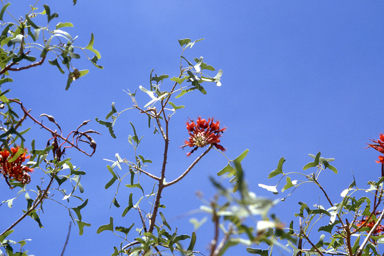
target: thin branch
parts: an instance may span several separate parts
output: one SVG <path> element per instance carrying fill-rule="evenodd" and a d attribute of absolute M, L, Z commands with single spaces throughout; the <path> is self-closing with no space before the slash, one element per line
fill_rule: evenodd
<path fill-rule="evenodd" d="M 52 175 L 52 176 L 48 185 L 41 197 L 37 198 L 35 202 L 32 204 L 31 208 L 27 211 L 16 221 L 13 224 L 0 234 L 0 237 L 17 225 L 20 222 L 33 211 L 35 210 L 40 203 L 44 200 L 47 195 L 48 191 L 50 188 L 54 179 L 55 175 Z"/>
<path fill-rule="evenodd" d="M 177 178 L 174 180 L 170 182 L 165 184 L 164 187 L 167 187 L 172 185 L 176 183 L 185 177 L 192 169 L 201 159 L 203 157 L 212 149 L 213 145 L 210 145 L 206 150 L 206 151 L 201 154 L 187 169 L 186 171 Z"/>
<path fill-rule="evenodd" d="M 320 255 L 324 256 L 322 252 L 314 245 L 308 237 L 309 236 L 306 236 L 305 232 L 302 232 L 302 234 L 304 237 L 311 245 Z"/>
<path fill-rule="evenodd" d="M 13 63 L 13 62 L 9 64 L 3 69 L 0 71 L 0 75 L 5 73 L 5 72 L 9 70 L 10 71 L 19 71 L 27 69 L 41 65 L 42 65 L 46 57 L 45 55 L 39 62 L 36 62 L 26 66 L 18 68 L 12 68 L 13 64 L 14 65 L 19 63 Z"/>
<path fill-rule="evenodd" d="M 91 157 L 94 153 L 95 152 L 94 150 L 92 154 L 89 154 L 87 153 L 81 149 L 76 145 L 69 141 L 68 138 L 65 138 L 61 135 L 47 127 L 33 117 L 25 108 L 22 103 L 14 99 L 10 99 L 8 100 L 16 103 L 19 104 L 22 109 L 26 115 L 30 118 L 36 123 L 38 124 L 43 128 L 50 132 L 54 136 L 56 136 L 67 142 L 70 145 L 86 155 Z"/>
<path fill-rule="evenodd" d="M 363 242 L 360 246 L 356 253 L 356 256 L 360 256 L 362 254 L 363 250 L 368 242 L 370 238 L 375 231 L 376 229 L 380 224 L 384 217 L 384 208 L 380 216 L 375 224 L 368 234 Z"/>
<path fill-rule="evenodd" d="M 69 228 L 66 240 L 64 246 L 63 250 L 62 251 L 61 256 L 63 256 L 67 245 L 69 240 L 70 235 L 71 227 L 72 222 L 69 223 Z"/>
<path fill-rule="evenodd" d="M 231 225 L 228 231 L 220 242 L 219 244 L 214 252 L 214 256 L 219 255 L 220 252 L 223 248 L 230 237 L 230 234 L 231 236 L 233 230 L 233 226 Z"/>
<path fill-rule="evenodd" d="M 213 212 L 214 230 L 214 238 L 211 243 L 211 251 L 210 256 L 214 256 L 215 251 L 218 239 L 219 231 L 219 219 L 216 211 L 215 204 L 217 203 L 213 202 L 211 204 Z"/>
<path fill-rule="evenodd" d="M 162 180 L 158 177 L 150 173 L 143 170 L 135 165 L 133 165 L 133 168 L 140 172 L 141 172 L 154 179 L 159 181 Z"/>

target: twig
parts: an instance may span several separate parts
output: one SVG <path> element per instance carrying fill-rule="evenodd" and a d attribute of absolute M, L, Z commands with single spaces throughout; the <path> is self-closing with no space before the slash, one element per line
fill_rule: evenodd
<path fill-rule="evenodd" d="M 212 201 L 211 205 L 213 212 L 214 230 L 214 238 L 211 243 L 211 251 L 210 256 L 214 256 L 215 251 L 218 239 L 219 231 L 219 219 L 216 211 L 215 204 L 217 203 L 213 202 Z"/>
<path fill-rule="evenodd" d="M 63 250 L 62 251 L 61 256 L 63 256 L 67 245 L 69 240 L 70 235 L 71 227 L 72 222 L 69 223 L 69 228 L 66 240 L 64 246 Z"/>
<path fill-rule="evenodd" d="M 231 225 L 228 231 L 220 242 L 215 251 L 214 252 L 214 256 L 219 255 L 220 251 L 222 250 L 229 238 L 232 233 L 233 229 L 233 226 Z"/>
<path fill-rule="evenodd" d="M 370 238 L 375 231 L 376 229 L 380 224 L 384 217 L 384 208 L 383 210 L 377 221 L 366 237 L 362 244 L 360 246 L 356 253 L 356 256 L 360 256 L 362 254 L 363 250 L 368 242 Z"/>
<path fill-rule="evenodd" d="M 39 62 L 36 62 L 27 66 L 22 67 L 18 68 L 12 68 L 13 65 L 18 64 L 13 62 L 9 64 L 3 69 L 0 71 L 0 75 L 5 73 L 5 72 L 9 70 L 10 71 L 19 71 L 31 68 L 31 67 L 35 67 L 43 64 L 44 61 L 46 57 L 45 55 Z"/>
<path fill-rule="evenodd" d="M 136 170 L 141 172 L 154 179 L 160 181 L 160 178 L 150 173 L 143 170 L 135 165 L 133 165 L 133 168 L 137 169 Z"/>
<path fill-rule="evenodd" d="M 40 203 L 44 200 L 53 181 L 55 176 L 55 174 L 53 174 L 47 187 L 44 191 L 44 193 L 40 196 L 42 197 L 37 198 L 35 202 L 32 204 L 31 208 L 26 211 L 22 216 L 9 227 L 4 231 L 0 234 L 0 237 L 17 225 L 20 222 L 33 211 L 35 210 Z"/>
<path fill-rule="evenodd" d="M 304 232 L 302 232 L 302 234 L 311 245 L 320 255 L 324 256 L 322 252 L 315 246 Z"/>
<path fill-rule="evenodd" d="M 170 182 L 165 184 L 164 187 L 167 187 L 172 185 L 176 183 L 185 177 L 192 169 L 201 159 L 203 157 L 212 149 L 213 145 L 210 145 L 206 150 L 206 151 L 201 154 L 187 169 L 186 171 L 177 178 L 174 180 Z"/>

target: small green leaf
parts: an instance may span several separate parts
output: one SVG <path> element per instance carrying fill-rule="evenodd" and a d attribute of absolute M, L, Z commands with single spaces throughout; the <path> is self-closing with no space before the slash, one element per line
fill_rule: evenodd
<path fill-rule="evenodd" d="M 107 189 L 118 179 L 112 168 L 108 165 L 107 166 L 107 167 L 109 171 L 112 175 L 113 176 L 109 182 L 105 185 L 105 189 Z"/>
<path fill-rule="evenodd" d="M 182 105 L 178 106 L 177 106 L 173 103 L 169 101 L 168 100 L 168 104 L 170 104 L 174 109 L 175 110 L 182 109 L 180 108 L 184 108 L 186 107 Z"/>
<path fill-rule="evenodd" d="M 0 12 L 0 20 L 3 21 L 3 17 L 4 13 L 9 6 L 10 5 L 12 4 L 10 3 L 8 3 L 4 5 Z"/>
<path fill-rule="evenodd" d="M 196 239 L 196 235 L 194 231 L 192 234 L 192 237 L 189 245 L 187 250 L 189 251 L 193 251 L 194 245 L 195 247 Z"/>
<path fill-rule="evenodd" d="M 171 78 L 170 80 L 179 83 L 177 84 L 182 84 L 185 80 L 187 77 L 180 78 L 176 77 Z"/>
<path fill-rule="evenodd" d="M 29 25 L 30 25 L 35 29 L 39 29 L 39 27 L 32 21 L 28 15 L 25 15 L 26 20 L 27 20 Z"/>
<path fill-rule="evenodd" d="M 73 24 L 69 22 L 61 23 L 60 21 L 56 26 L 56 30 L 57 30 L 63 27 L 73 27 Z"/>
<path fill-rule="evenodd" d="M 255 248 L 247 248 L 246 251 L 251 254 L 257 254 L 263 256 L 268 256 L 268 250 L 257 249 Z"/>
<path fill-rule="evenodd" d="M 71 208 L 76 214 L 80 222 L 82 219 L 82 217 L 80 212 L 81 210 L 82 209 L 87 205 L 88 201 L 88 199 L 86 199 L 82 204 L 75 208 Z"/>
<path fill-rule="evenodd" d="M 226 173 L 230 173 L 232 176 L 236 174 L 236 172 L 234 168 L 229 164 L 227 166 L 222 169 L 222 170 L 217 173 L 218 176 L 220 176 Z"/>
<path fill-rule="evenodd" d="M 288 189 L 292 187 L 294 187 L 294 185 L 291 181 L 290 177 L 288 175 L 286 178 L 286 184 L 283 188 L 281 192 L 283 192 Z"/>
<path fill-rule="evenodd" d="M 179 39 L 178 41 L 181 47 L 182 47 L 187 44 L 191 42 L 191 39 L 187 38 L 185 39 Z M 5 13 L 3 11 L 2 9 L 2 13 Z M 8 6 L 10 4 L 9 2 Z M 2 17 L 2 16 L 0 13 L 1 17 Z M 1 19 L 2 21 L 2 18 Z"/>
<path fill-rule="evenodd" d="M 100 226 L 97 231 L 97 235 L 98 234 L 104 231 L 113 231 L 113 217 L 110 217 L 110 223 L 105 225 Z"/>
<path fill-rule="evenodd" d="M 133 188 L 137 188 L 141 189 L 141 190 L 143 193 L 144 195 L 144 191 L 142 187 L 138 182 L 137 184 L 129 185 L 127 183 L 126 187 Z"/>
<path fill-rule="evenodd" d="M 87 49 L 91 51 L 96 54 L 97 58 L 100 59 L 101 57 L 100 53 L 95 49 L 93 48 L 94 40 L 94 36 L 92 32 L 91 34 L 91 38 L 89 44 L 85 47 L 82 49 Z"/>
<path fill-rule="evenodd" d="M 84 226 L 86 226 L 90 227 L 92 225 L 89 223 L 82 222 L 78 220 L 75 221 L 77 222 L 79 229 L 79 235 L 82 235 L 83 234 L 83 230 Z"/>
<path fill-rule="evenodd" d="M 113 199 L 112 203 L 118 208 L 120 207 L 120 206 L 116 198 L 116 195 Z"/>
<path fill-rule="evenodd" d="M 116 231 L 121 232 L 125 234 L 127 236 L 130 231 L 134 225 L 134 223 L 128 228 L 127 228 L 120 226 L 116 226 L 115 229 Z"/>
<path fill-rule="evenodd" d="M 270 173 L 269 172 L 268 178 L 271 178 L 279 174 L 283 174 L 282 167 L 284 163 L 286 161 L 283 156 L 279 161 L 277 168 Z"/>
<path fill-rule="evenodd" d="M 123 212 L 122 217 L 126 217 L 125 216 L 129 211 L 129 210 L 133 208 L 133 202 L 132 198 L 133 194 L 131 193 L 130 192 L 129 199 L 129 203 L 128 208 L 127 206 Z"/>
<path fill-rule="evenodd" d="M 171 230 L 171 228 L 167 222 L 162 212 L 159 212 L 160 215 L 164 225 L 167 227 L 168 227 L 169 230 Z"/>
<path fill-rule="evenodd" d="M 52 65 L 57 66 L 57 67 L 62 74 L 66 73 L 64 71 L 60 66 L 57 60 L 57 57 L 56 59 L 52 61 L 48 60 L 48 62 Z"/>

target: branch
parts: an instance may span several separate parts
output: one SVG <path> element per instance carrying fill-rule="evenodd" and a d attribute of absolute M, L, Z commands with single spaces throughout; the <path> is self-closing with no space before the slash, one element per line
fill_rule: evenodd
<path fill-rule="evenodd" d="M 17 225 L 20 222 L 33 211 L 35 210 L 40 203 L 44 200 L 47 195 L 49 189 L 52 184 L 53 180 L 54 180 L 55 174 L 51 176 L 51 178 L 49 183 L 47 187 L 44 191 L 44 192 L 40 197 L 35 200 L 38 200 L 34 202 L 29 210 L 25 212 L 22 216 L 9 227 L 3 232 L 0 235 L 0 237 Z"/>
<path fill-rule="evenodd" d="M 35 67 L 43 64 L 44 61 L 46 57 L 45 55 L 39 62 L 36 62 L 32 64 L 23 67 L 17 68 L 12 68 L 13 65 L 18 64 L 13 62 L 9 64 L 3 69 L 0 71 L 0 75 L 5 73 L 5 72 L 9 70 L 10 71 L 19 71 L 31 68 L 31 67 Z"/>
<path fill-rule="evenodd" d="M 72 222 L 69 223 L 69 228 L 66 240 L 64 246 L 63 250 L 62 251 L 61 256 L 64 256 L 64 253 L 69 240 L 70 235 L 71 227 Z"/>
<path fill-rule="evenodd" d="M 311 245 L 320 255 L 324 256 L 322 252 L 314 245 L 305 233 L 306 232 L 302 232 L 302 234 L 305 238 Z"/>
<path fill-rule="evenodd" d="M 211 251 L 210 256 L 214 256 L 215 251 L 218 239 L 219 231 L 219 219 L 216 210 L 215 206 L 215 202 L 212 202 L 211 204 L 213 212 L 214 229 L 214 238 L 211 243 Z"/>
<path fill-rule="evenodd" d="M 380 216 L 375 224 L 368 234 L 363 242 L 357 251 L 356 256 L 360 256 L 362 254 L 363 250 L 368 242 L 370 238 L 375 231 L 376 229 L 380 224 L 384 217 L 384 210 L 383 210 Z"/>
<path fill-rule="evenodd" d="M 143 173 L 152 178 L 159 181 L 161 180 L 160 178 L 150 173 L 143 170 L 135 165 L 133 165 L 133 169 L 134 168 L 138 171 Z"/>
<path fill-rule="evenodd" d="M 192 169 L 201 159 L 203 157 L 212 149 L 213 145 L 211 144 L 206 151 L 201 154 L 187 169 L 186 171 L 177 178 L 174 180 L 170 182 L 165 184 L 164 187 L 167 187 L 172 185 L 176 183 L 185 177 Z"/>
<path fill-rule="evenodd" d="M 76 145 L 69 141 L 68 138 L 65 138 L 61 135 L 47 127 L 33 117 L 25 108 L 22 103 L 14 99 L 10 99 L 8 100 L 16 103 L 19 104 L 22 109 L 26 115 L 30 118 L 36 123 L 38 124 L 43 128 L 50 132 L 51 134 L 60 138 L 64 141 L 65 141 L 70 145 L 86 155 L 91 157 L 95 152 L 95 150 L 90 154 L 87 153 L 81 149 Z"/>

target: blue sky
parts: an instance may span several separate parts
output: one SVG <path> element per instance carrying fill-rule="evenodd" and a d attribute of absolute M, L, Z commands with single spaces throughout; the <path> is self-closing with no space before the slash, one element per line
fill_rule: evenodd
<path fill-rule="evenodd" d="M 246 149 L 251 151 L 242 163 L 249 186 L 257 195 L 279 198 L 258 187 L 259 183 L 274 185 L 278 179 L 267 180 L 268 173 L 276 168 L 279 158 L 285 157 L 284 171 L 302 171 L 302 167 L 312 159 L 308 155 L 321 151 L 323 156 L 336 158 L 333 164 L 340 172 L 336 175 L 326 170 L 320 180 L 336 202 L 340 200 L 340 192 L 351 183 L 354 174 L 360 187 L 364 187 L 369 180 L 375 180 L 380 174 L 380 166 L 375 163 L 378 154 L 371 149 L 365 149 L 367 143 L 384 132 L 383 109 L 381 102 L 384 74 L 384 38 L 383 1 L 333 1 L 325 0 L 303 1 L 187 1 L 180 0 L 158 1 L 80 1 L 73 7 L 72 1 L 46 2 L 53 12 L 59 12 L 57 22 L 71 21 L 75 26 L 66 30 L 73 36 L 78 35 L 77 45 L 84 46 L 88 44 L 91 32 L 95 35 L 95 48 L 103 55 L 98 64 L 105 66 L 103 70 L 95 69 L 84 57 L 73 64 L 80 69 L 90 69 L 89 74 L 73 83 L 69 91 L 64 90 L 67 77 L 48 64 L 19 73 L 12 73 L 11 96 L 19 97 L 35 116 L 45 113 L 53 115 L 63 128 L 69 131 L 76 128 L 83 120 L 92 119 L 88 127 L 101 132 L 102 136 L 94 137 L 98 144 L 97 153 L 90 159 L 73 150 L 67 153 L 75 165 L 88 173 L 81 182 L 85 189 L 84 198 L 89 198 L 88 206 L 83 210 L 83 221 L 93 224 L 79 237 L 77 228 L 73 226 L 66 255 L 110 255 L 121 240 L 106 232 L 96 235 L 98 226 L 108 223 L 110 215 L 117 219 L 115 225 L 130 226 L 133 219 L 139 224 L 136 212 L 130 211 L 131 216 L 120 218 L 130 192 L 127 188 L 121 190 L 118 198 L 122 208 L 108 208 L 116 190 L 103 188 L 110 178 L 104 158 L 113 159 L 116 152 L 126 159 L 132 158 L 133 150 L 126 138 L 132 133 L 129 121 L 135 125 L 139 135 L 145 135 L 139 152 L 154 163 L 147 169 L 158 175 L 162 157 L 162 142 L 159 136 L 153 137 L 147 127 L 147 118 L 134 111 L 125 112 L 117 121 L 116 130 L 117 139 L 111 139 L 106 128 L 97 124 L 94 118 L 104 119 L 112 102 L 116 102 L 116 109 L 121 110 L 131 106 L 131 100 L 123 90 L 137 90 L 139 85 L 148 86 L 151 68 L 158 74 L 178 75 L 181 50 L 177 38 L 205 39 L 186 51 L 185 56 L 190 59 L 203 56 L 206 63 L 224 71 L 221 88 L 212 83 L 205 85 L 207 96 L 196 92 L 190 93 L 173 102 L 185 105 L 171 120 L 170 156 L 167 180 L 177 177 L 195 159 L 185 157 L 186 152 L 179 148 L 187 137 L 185 122 L 190 118 L 215 116 L 227 129 L 222 139 L 228 158 L 233 159 Z M 177 226 L 180 233 L 191 233 L 193 229 L 188 217 L 177 218 L 201 205 L 194 192 L 203 191 L 205 199 L 209 199 L 216 193 L 208 180 L 227 164 L 226 160 L 219 152 L 211 151 L 186 178 L 164 193 L 165 214 L 173 228 Z M 45 228 L 39 229 L 34 221 L 27 219 L 16 230 L 14 239 L 32 238 L 27 247 L 33 255 L 51 255 L 60 253 L 67 234 L 69 219 L 66 209 L 48 201 L 44 205 L 45 214 L 41 216 Z M 272 210 L 287 224 L 299 210 L 298 199 L 309 204 L 327 204 L 316 187 L 307 185 L 301 188 L 288 200 L 279 204 Z M 207 255 L 206 247 L 213 236 L 212 227 L 206 224 L 198 233 L 197 249 Z M 17 207 L 26 207 L 21 197 L 12 210 L 1 205 L 2 228 L 14 221 Z M 28 4 L 12 3 L 8 10 L 20 17 L 28 8 Z M 41 148 L 45 145 L 48 135 L 30 122 L 34 129 L 29 135 L 41 138 Z M 4 200 L 15 195 L 10 191 L 3 185 Z M 149 98 L 144 94 L 138 96 L 139 104 L 145 105 Z M 245 255 L 245 247 L 238 247 L 235 252 L 239 255 Z M 153 184 L 145 183 L 148 194 Z M 31 178 L 38 180 L 41 174 L 37 172 Z M 204 215 L 198 214 L 192 217 L 202 219 Z"/>

